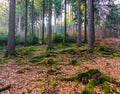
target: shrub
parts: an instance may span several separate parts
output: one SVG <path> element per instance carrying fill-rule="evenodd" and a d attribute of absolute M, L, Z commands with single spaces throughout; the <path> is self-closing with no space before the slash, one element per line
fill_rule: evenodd
<path fill-rule="evenodd" d="M 63 36 L 59 34 L 55 33 L 53 35 L 53 43 L 59 43 L 63 42 Z"/>
<path fill-rule="evenodd" d="M 0 33 L 0 46 L 6 46 L 7 44 L 7 33 L 1 32 Z"/>

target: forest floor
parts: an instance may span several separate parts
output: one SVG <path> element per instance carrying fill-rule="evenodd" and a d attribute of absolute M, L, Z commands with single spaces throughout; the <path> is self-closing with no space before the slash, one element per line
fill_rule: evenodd
<path fill-rule="evenodd" d="M 52 50 L 47 50 L 45 45 L 43 46 L 34 46 L 17 48 L 16 56 L 8 56 L 6 57 L 4 53 L 0 51 L 0 94 L 82 94 L 120 94 L 120 68 L 119 70 L 120 62 L 120 52 L 111 50 L 106 47 L 102 46 L 100 47 L 96 47 L 93 53 L 88 52 L 87 49 L 87 45 L 85 44 L 81 46 L 73 44 L 71 45 L 66 45 L 58 44 L 60 45 L 55 44 Z M 100 74 L 100 76 L 96 74 L 91 76 L 91 77 L 85 78 L 85 77 L 80 80 L 77 75 L 81 73 L 86 73 L 90 70 L 96 70 L 94 69 L 98 69 L 101 74 L 104 75 L 103 80 Z M 94 78 L 97 83 L 97 81 L 98 77 L 100 80 L 97 84 L 92 83 Z M 96 78 L 92 77 L 92 76 L 96 76 L 95 75 L 99 76 Z M 101 83 L 99 82 L 102 81 Z"/>

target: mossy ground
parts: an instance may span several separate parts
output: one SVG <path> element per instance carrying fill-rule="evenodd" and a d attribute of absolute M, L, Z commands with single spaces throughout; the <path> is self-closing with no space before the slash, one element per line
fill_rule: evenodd
<path fill-rule="evenodd" d="M 10 66 L 11 70 L 8 71 L 11 72 L 11 77 L 13 73 L 14 74 L 21 76 L 20 79 L 25 79 L 28 77 L 30 79 L 38 84 L 36 87 L 41 90 L 39 91 L 41 92 L 45 92 L 46 88 L 52 92 L 52 91 L 55 91 L 53 89 L 60 89 L 57 87 L 62 87 L 62 82 L 65 85 L 72 83 L 74 88 L 73 91 L 75 92 L 70 94 L 81 94 L 79 93 L 86 94 L 95 94 L 96 91 L 93 90 L 95 86 L 97 86 L 101 85 L 102 89 L 105 93 L 106 94 L 112 91 L 109 91 L 109 83 L 117 85 L 113 88 L 112 89 L 113 92 L 118 92 L 115 94 L 119 94 L 119 90 L 117 88 L 119 85 L 119 83 L 111 77 L 104 75 L 97 69 L 91 69 L 86 66 L 83 66 L 83 64 L 87 64 L 87 62 L 90 62 L 92 64 L 96 64 L 99 57 L 100 58 L 104 58 L 108 59 L 108 57 L 111 58 L 111 59 L 120 57 L 120 52 L 117 52 L 107 48 L 108 47 L 98 47 L 93 50 L 93 53 L 91 53 L 87 50 L 88 48 L 86 44 L 80 45 L 70 44 L 72 45 L 64 44 L 54 44 L 52 49 L 50 50 L 48 50 L 46 45 L 40 46 L 34 46 L 17 48 L 16 51 L 16 56 L 12 56 L 4 57 L 4 53 L 2 52 L 0 52 L 0 65 L 4 67 L 4 65 L 5 63 L 7 67 L 5 72 L 4 70 L 3 73 L 6 72 L 8 72 L 7 68 Z M 76 89 L 79 85 L 81 82 L 84 87 L 80 92 L 76 91 Z M 7 66 L 7 62 L 9 65 L 9 63 L 12 65 Z M 110 66 L 110 62 L 107 66 L 108 67 Z M 34 80 L 31 78 L 35 76 Z M 69 88 L 71 88 L 71 85 L 69 85 Z M 2 71 L 4 69 L 3 67 Z M 32 90 L 31 88 L 30 92 Z M 72 91 L 73 90 L 69 91 L 72 92 Z M 26 76 L 25 78 L 23 77 Z"/>

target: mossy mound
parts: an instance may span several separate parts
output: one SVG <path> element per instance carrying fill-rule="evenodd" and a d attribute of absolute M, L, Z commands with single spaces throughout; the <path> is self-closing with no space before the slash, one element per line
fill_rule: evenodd
<path fill-rule="evenodd" d="M 88 71 L 83 73 L 79 73 L 79 74 L 73 77 L 67 78 L 62 78 L 58 80 L 63 81 L 75 81 L 82 82 L 85 86 L 86 84 L 85 89 L 80 93 L 83 94 L 96 94 L 94 90 L 93 90 L 95 86 L 101 85 L 105 94 L 109 94 L 110 92 L 109 88 L 109 84 L 107 83 L 115 84 L 116 85 L 120 85 L 120 83 L 115 80 L 112 78 L 108 76 L 106 76 L 103 74 L 97 69 L 92 69 L 88 70 Z M 114 88 L 114 92 L 117 92 L 119 91 L 115 91 L 115 90 Z"/>

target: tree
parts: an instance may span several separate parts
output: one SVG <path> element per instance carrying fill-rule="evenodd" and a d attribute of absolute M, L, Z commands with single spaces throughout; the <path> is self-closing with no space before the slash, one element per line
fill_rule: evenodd
<path fill-rule="evenodd" d="M 64 26 L 64 36 L 63 43 L 67 42 L 66 41 L 66 38 L 67 28 L 66 15 L 66 10 L 67 4 L 66 0 L 65 1 L 65 17 L 64 21 L 65 19 Z"/>
<path fill-rule="evenodd" d="M 34 0 L 32 0 L 32 43 L 34 39 Z"/>
<path fill-rule="evenodd" d="M 92 50 L 94 47 L 95 36 L 94 31 L 94 3 L 93 5 L 94 1 L 95 0 L 88 0 L 88 33 L 87 31 L 88 40 L 89 50 Z"/>
<path fill-rule="evenodd" d="M 9 13 L 9 30 L 8 35 L 7 48 L 7 53 L 11 55 L 13 55 L 15 52 L 15 4 L 16 6 L 15 0 L 10 0 Z"/>
<path fill-rule="evenodd" d="M 45 12 L 45 0 L 43 0 L 43 13 L 42 26 L 42 44 L 44 44 L 44 24 Z"/>
<path fill-rule="evenodd" d="M 49 20 L 48 27 L 49 25 L 48 38 L 48 49 L 51 49 L 52 45 L 52 29 L 51 24 L 52 12 L 52 0 L 49 0 Z"/>
<path fill-rule="evenodd" d="M 81 9 L 80 8 L 81 4 L 81 0 L 78 0 L 78 44 L 82 44 L 82 40 L 81 31 Z"/>
<path fill-rule="evenodd" d="M 26 47 L 27 43 L 27 22 L 28 18 L 27 20 L 28 7 L 28 0 L 25 1 L 26 6 L 25 4 L 26 9 L 25 13 L 26 11 L 25 16 L 25 42 L 24 44 Z"/>
<path fill-rule="evenodd" d="M 84 19 L 84 42 L 87 42 L 87 4 L 86 0 L 84 0 L 85 5 L 84 12 L 85 10 Z"/>

